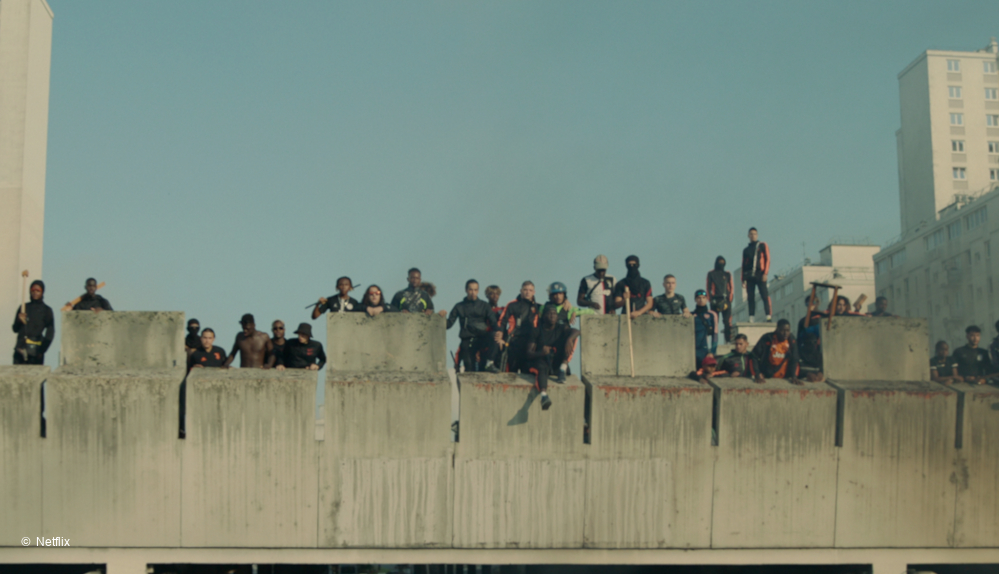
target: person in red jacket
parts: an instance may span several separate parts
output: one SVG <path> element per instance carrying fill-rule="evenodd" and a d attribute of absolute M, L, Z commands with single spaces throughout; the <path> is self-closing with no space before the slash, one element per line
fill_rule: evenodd
<path fill-rule="evenodd" d="M 725 270 L 726 261 L 724 257 L 720 255 L 716 259 L 714 269 L 707 274 L 707 283 L 706 290 L 710 303 L 710 308 L 721 316 L 723 320 L 725 340 L 726 344 L 731 342 L 731 305 L 734 293 L 732 276 L 730 272 Z"/>
<path fill-rule="evenodd" d="M 750 242 L 743 252 L 742 263 L 742 285 L 747 291 L 747 298 L 749 321 L 753 322 L 756 309 L 754 288 L 758 290 L 763 303 L 767 322 L 772 321 L 772 308 L 767 286 L 767 276 L 770 266 L 770 254 L 768 245 L 758 240 L 758 230 L 753 227 L 749 229 L 748 235 Z"/>

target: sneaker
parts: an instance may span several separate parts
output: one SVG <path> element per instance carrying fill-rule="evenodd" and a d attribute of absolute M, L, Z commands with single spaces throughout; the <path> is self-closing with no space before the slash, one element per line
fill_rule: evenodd
<path fill-rule="evenodd" d="M 750 316 L 748 322 L 750 323 L 754 323 L 754 316 Z"/>
<path fill-rule="evenodd" d="M 565 365 L 562 366 L 564 367 L 560 369 L 559 372 L 557 379 L 557 383 L 562 384 L 566 383 L 566 377 L 567 371 L 565 367 Z"/>
<path fill-rule="evenodd" d="M 495 374 L 500 372 L 500 369 L 491 361 L 487 361 L 484 368 L 485 371 L 491 373 Z"/>
<path fill-rule="evenodd" d="M 772 322 L 772 317 L 771 315 L 767 315 L 766 318 L 766 322 Z"/>
<path fill-rule="evenodd" d="M 541 396 L 541 405 L 543 410 L 547 410 L 551 407 L 552 403 L 552 402 L 548 395 L 546 394 Z"/>

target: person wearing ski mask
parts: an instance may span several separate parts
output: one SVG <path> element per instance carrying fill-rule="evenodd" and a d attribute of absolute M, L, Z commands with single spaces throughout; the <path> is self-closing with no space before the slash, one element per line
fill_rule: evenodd
<path fill-rule="evenodd" d="M 44 355 L 54 339 L 54 317 L 52 309 L 43 301 L 45 286 L 41 280 L 34 280 L 30 286 L 30 300 L 25 304 L 23 314 L 19 305 L 17 309 L 12 329 L 17 335 L 13 358 L 13 364 L 17 365 L 21 364 L 44 365 Z"/>
<path fill-rule="evenodd" d="M 192 318 L 187 323 L 187 329 L 188 333 L 185 338 L 185 351 L 188 357 L 195 351 L 202 347 L 201 339 L 199 334 L 200 324 L 197 319 Z"/>
<path fill-rule="evenodd" d="M 730 344 L 732 335 L 731 318 L 731 305 L 734 294 L 733 282 L 731 273 L 725 270 L 726 261 L 724 257 L 720 255 L 716 258 L 714 269 L 707 274 L 706 289 L 710 302 L 710 308 L 722 317 L 725 342 Z"/>
<path fill-rule="evenodd" d="M 617 282 L 614 289 L 614 308 L 624 308 L 625 304 L 629 304 L 632 318 L 643 315 L 653 307 L 653 299 L 651 283 L 642 277 L 639 271 L 640 262 L 638 256 L 631 255 L 626 258 L 627 273 L 625 278 Z M 630 301 L 626 302 L 624 298 L 625 286 L 629 289 Z"/>

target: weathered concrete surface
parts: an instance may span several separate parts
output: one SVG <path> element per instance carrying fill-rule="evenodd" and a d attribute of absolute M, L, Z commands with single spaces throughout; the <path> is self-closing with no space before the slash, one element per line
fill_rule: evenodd
<path fill-rule="evenodd" d="M 44 366 L 0 366 L 0 478 L 0 507 L 2 514 L 0 521 L 0 546 L 19 544 L 20 538 L 30 533 L 42 533 L 42 439 L 40 435 L 41 401 L 41 387 L 51 370 Z"/>
<path fill-rule="evenodd" d="M 709 546 L 711 530 L 711 489 L 714 452 L 711 443 L 712 404 L 713 392 L 710 387 L 687 379 L 658 377 L 603 377 L 585 376 L 592 402 L 591 440 L 586 468 L 585 513 L 585 546 L 596 548 L 704 548 Z"/>
<path fill-rule="evenodd" d="M 718 444 L 714 475 L 712 548 L 774 548 L 833 547 L 835 533 L 838 448 L 836 444 L 837 390 L 824 383 L 795 386 L 783 379 L 771 379 L 759 385 L 747 378 L 712 378 L 712 385 L 716 388 L 718 412 Z"/>
<path fill-rule="evenodd" d="M 957 508 L 954 545 L 961 547 L 999 547 L 999 388 L 989 385 L 972 385 L 961 383 L 951 387 L 963 395 L 962 448 L 958 451 L 956 468 L 952 478 L 957 488 Z"/>
<path fill-rule="evenodd" d="M 828 379 L 839 381 L 929 381 L 928 327 L 926 319 L 894 317 L 889 318 L 857 317 L 834 317 L 831 330 L 826 330 L 826 321 L 822 327 L 822 346 L 824 371 Z"/>
<path fill-rule="evenodd" d="M 837 497 L 836 547 L 945 547 L 953 544 L 956 486 L 951 480 L 954 468 L 958 393 L 931 382 L 851 382 L 831 381 L 842 392 L 843 414 Z"/>
<path fill-rule="evenodd" d="M 75 311 L 62 312 L 60 357 L 62 366 L 119 369 L 156 369 L 184 367 L 187 361 L 183 346 L 185 330 L 185 316 L 183 312 Z"/>
<path fill-rule="evenodd" d="M 776 322 L 766 323 L 757 323 L 742 322 L 734 324 L 733 337 L 737 334 L 743 334 L 747 336 L 749 347 L 751 350 L 761 337 L 768 332 L 773 332 L 776 328 Z"/>
<path fill-rule="evenodd" d="M 514 374 L 460 373 L 460 440 L 455 450 L 454 546 L 461 548 L 582 548 L 583 536 L 585 462 L 583 458 L 585 388 L 577 377 L 571 375 L 563 385 L 550 380 L 548 391 L 554 405 L 547 411 L 542 411 L 539 396 L 533 391 L 534 377 Z"/>
<path fill-rule="evenodd" d="M 446 373 L 354 372 L 328 371 L 325 384 L 326 437 L 322 445 L 319 500 L 319 547 L 373 547 L 382 548 L 445 547 L 450 545 L 453 486 L 451 427 L 451 383 Z"/>
<path fill-rule="evenodd" d="M 634 344 L 635 376 L 684 377 L 695 368 L 694 331 L 693 319 L 680 316 L 666 316 L 657 318 L 646 315 L 632 320 L 632 336 Z M 581 368 L 583 376 L 627 376 L 631 374 L 627 320 L 623 315 L 583 315 L 581 319 Z"/>
<path fill-rule="evenodd" d="M 327 341 L 328 369 L 359 372 L 374 371 L 400 371 L 446 373 L 447 356 L 445 319 L 437 315 L 426 316 L 422 314 L 392 313 L 370 317 L 364 313 L 329 313 L 327 320 Z"/>
<path fill-rule="evenodd" d="M 39 535 L 68 537 L 77 546 L 168 547 L 180 546 L 181 468 L 180 443 L 178 439 L 179 393 L 184 369 L 97 371 L 61 367 L 47 378 L 45 395 L 46 405 L 47 437 L 43 442 L 43 528 Z"/>
<path fill-rule="evenodd" d="M 315 547 L 317 539 L 318 446 L 314 437 L 316 372 L 303 370 L 223 369 L 193 369 L 187 379 L 186 436 L 183 448 L 183 545 L 190 547 Z"/>

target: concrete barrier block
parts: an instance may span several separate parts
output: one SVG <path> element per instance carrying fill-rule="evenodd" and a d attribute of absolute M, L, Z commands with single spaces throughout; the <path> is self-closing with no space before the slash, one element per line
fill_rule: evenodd
<path fill-rule="evenodd" d="M 450 546 L 453 487 L 451 424 L 451 383 L 446 373 L 374 372 L 329 371 L 325 383 L 326 438 L 322 445 L 319 502 L 320 506 L 319 543 L 320 547 L 423 548 Z"/>
<path fill-rule="evenodd" d="M 304 370 L 224 369 L 193 369 L 187 378 L 186 403 L 186 438 L 183 442 L 183 547 L 315 547 L 317 543 L 318 446 L 315 437 L 315 400 L 317 372 Z"/>
<path fill-rule="evenodd" d="M 42 446 L 44 441 L 41 437 L 41 386 L 51 371 L 47 366 L 2 366 L 0 370 L 0 478 L 0 507 L 3 517 L 0 521 L 0 546 L 15 546 L 20 544 L 20 539 L 29 534 L 33 537 L 42 532 Z"/>
<path fill-rule="evenodd" d="M 95 371 L 62 367 L 48 377 L 45 390 L 47 435 L 43 447 L 43 528 L 40 535 L 68 537 L 74 546 L 107 547 L 175 547 L 180 545 L 181 475 L 180 442 L 178 438 L 179 394 L 184 369 Z"/>
<path fill-rule="evenodd" d="M 929 381 L 928 323 L 924 318 L 834 317 L 831 330 L 826 330 L 826 320 L 822 325 L 822 346 L 824 371 L 827 379 L 838 381 Z"/>
<path fill-rule="evenodd" d="M 446 320 L 438 315 L 430 315 L 403 313 L 391 313 L 370 317 L 364 313 L 330 313 L 327 318 L 328 370 L 357 372 L 390 371 L 446 373 Z"/>
<path fill-rule="evenodd" d="M 709 386 L 686 379 L 659 377 L 606 377 L 584 376 L 591 398 L 591 439 L 586 471 L 585 518 L 585 546 L 593 548 L 706 548 L 711 544 L 711 489 L 714 454 L 711 439 L 713 391 Z"/>
<path fill-rule="evenodd" d="M 838 449 L 836 445 L 837 390 L 824 383 L 795 386 L 782 379 L 772 379 L 757 385 L 750 378 L 712 378 L 717 397 L 717 422 L 718 444 L 714 475 L 712 548 L 786 548 L 833 547 L 835 534 Z"/>
<path fill-rule="evenodd" d="M 952 387 L 962 395 L 961 447 L 958 451 L 958 463 L 953 476 L 957 489 L 957 510 L 954 545 L 960 547 L 993 547 L 999 544 L 999 388 L 987 385 L 971 385 L 960 382 Z"/>
<path fill-rule="evenodd" d="M 776 323 L 757 323 L 741 322 L 734 325 L 735 329 L 733 335 L 740 334 L 747 336 L 749 348 L 752 349 L 762 336 L 767 333 L 775 331 Z"/>
<path fill-rule="evenodd" d="M 695 368 L 694 331 L 693 319 L 680 316 L 665 316 L 657 318 L 646 315 L 632 320 L 632 334 L 636 376 L 671 377 L 684 377 Z M 581 317 L 581 368 L 583 376 L 630 376 L 630 352 L 627 319 L 622 315 L 586 315 Z"/>
<path fill-rule="evenodd" d="M 459 378 L 460 400 L 459 442 L 456 446 L 455 469 L 454 546 L 464 548 L 582 548 L 585 465 L 583 454 L 585 387 L 577 377 L 569 376 L 563 385 L 550 380 L 548 391 L 554 405 L 547 411 L 541 410 L 539 394 L 534 390 L 535 378 L 531 375 L 472 373 L 460 373 Z"/>
<path fill-rule="evenodd" d="M 184 367 L 186 363 L 186 355 L 184 350 L 185 316 L 183 312 L 152 312 L 106 311 L 96 313 L 92 311 L 68 311 L 62 313 L 60 357 L 63 366 L 114 369 L 158 369 Z"/>
<path fill-rule="evenodd" d="M 951 480 L 954 468 L 958 393 L 931 382 L 832 381 L 832 385 L 840 391 L 842 407 L 842 440 L 837 485 L 836 547 L 945 547 L 951 544 L 954 528 L 956 486 Z"/>

